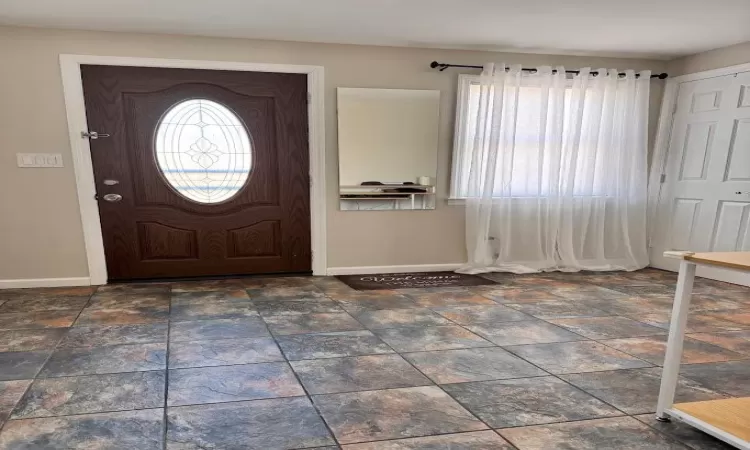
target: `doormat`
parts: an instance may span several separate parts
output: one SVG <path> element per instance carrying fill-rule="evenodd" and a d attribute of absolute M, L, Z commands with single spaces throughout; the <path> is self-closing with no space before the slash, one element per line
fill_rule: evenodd
<path fill-rule="evenodd" d="M 497 284 L 497 282 L 475 275 L 463 274 L 452 272 L 416 272 L 412 273 L 391 273 L 360 275 L 341 275 L 336 277 L 352 288 L 359 290 L 374 290 L 416 288 L 453 287 L 487 285 Z"/>

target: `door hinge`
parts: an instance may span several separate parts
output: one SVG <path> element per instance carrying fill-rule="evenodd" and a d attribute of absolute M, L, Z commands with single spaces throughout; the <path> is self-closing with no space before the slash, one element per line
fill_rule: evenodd
<path fill-rule="evenodd" d="M 311 93 L 307 93 L 307 104 L 310 104 L 311 103 L 312 95 Z"/>
<path fill-rule="evenodd" d="M 103 133 L 99 133 L 95 131 L 90 132 L 84 131 L 81 132 L 81 137 L 85 139 L 90 139 L 94 140 L 96 139 L 110 137 L 110 134 Z"/>
<path fill-rule="evenodd" d="M 666 180 L 666 174 L 661 174 L 660 177 L 660 183 L 664 183 Z"/>

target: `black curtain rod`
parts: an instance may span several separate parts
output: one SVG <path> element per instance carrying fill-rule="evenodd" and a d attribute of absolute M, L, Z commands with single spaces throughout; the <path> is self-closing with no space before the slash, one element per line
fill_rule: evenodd
<path fill-rule="evenodd" d="M 462 68 L 483 69 L 483 66 L 479 65 L 466 65 L 454 64 L 440 63 L 434 60 L 429 66 L 434 69 L 437 68 L 441 72 L 451 67 Z M 669 75 L 666 73 L 661 73 L 657 74 L 652 74 L 650 78 L 666 79 Z M 538 69 L 525 68 L 521 68 L 522 71 L 536 72 Z M 574 74 L 578 74 L 581 72 L 577 70 L 567 70 L 564 72 Z M 593 71 L 589 73 L 593 75 L 598 75 L 598 71 Z M 557 72 L 554 68 L 551 72 L 555 73 Z M 620 73 L 619 75 L 624 76 L 624 73 Z"/>

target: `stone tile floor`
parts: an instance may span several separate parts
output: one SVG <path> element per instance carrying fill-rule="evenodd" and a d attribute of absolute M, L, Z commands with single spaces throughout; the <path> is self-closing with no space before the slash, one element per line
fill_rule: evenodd
<path fill-rule="evenodd" d="M 684 425 L 656 423 L 653 419 L 676 275 L 652 269 L 629 273 L 599 273 L 515 275 L 491 274 L 499 284 L 466 288 L 355 291 L 331 277 L 282 277 L 86 287 L 0 291 L 0 449 L 86 448 L 107 449 L 495 449 L 724 449 L 729 447 Z M 750 394 L 750 289 L 698 278 L 678 395 L 679 402 Z"/>

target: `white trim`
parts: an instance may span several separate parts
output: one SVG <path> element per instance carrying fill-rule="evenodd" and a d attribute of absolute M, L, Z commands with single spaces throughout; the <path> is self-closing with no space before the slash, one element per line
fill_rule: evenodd
<path fill-rule="evenodd" d="M 364 274 L 387 273 L 429 272 L 448 271 L 453 271 L 464 265 L 464 263 L 454 263 L 450 264 L 436 264 L 414 265 L 375 266 L 343 267 L 334 267 L 328 268 L 327 275 L 331 276 L 336 275 L 355 275 Z"/>
<path fill-rule="evenodd" d="M 669 78 L 665 85 L 657 131 L 653 147 L 648 188 L 648 238 L 650 253 L 655 249 L 653 242 L 657 235 L 659 225 L 657 212 L 662 200 L 661 193 L 665 184 L 673 181 L 668 179 L 665 183 L 661 183 L 661 176 L 666 175 L 666 166 L 668 160 L 674 122 L 673 121 L 681 83 L 690 82 L 736 74 L 750 71 L 750 63 L 743 64 L 677 76 Z M 699 269 L 699 275 L 732 283 L 748 285 L 747 277 L 732 276 L 728 278 L 722 276 L 723 272 L 704 268 L 703 270 Z M 653 257 L 661 255 L 650 255 L 651 266 L 665 270 L 676 271 L 677 264 L 665 261 L 659 262 Z"/>
<path fill-rule="evenodd" d="M 104 251 L 98 205 L 95 199 L 96 191 L 90 152 L 89 140 L 81 138 L 80 132 L 88 129 L 79 64 L 74 58 L 67 58 L 61 55 L 60 59 L 63 90 L 74 171 L 86 253 L 87 257 L 90 281 L 94 284 L 105 284 L 107 280 L 106 267 L 104 260 Z"/>
<path fill-rule="evenodd" d="M 32 288 L 47 287 L 85 286 L 91 285 L 90 278 L 88 277 L 73 277 L 69 278 L 48 278 L 26 279 L 14 279 L 0 280 L 0 289 Z"/>
<path fill-rule="evenodd" d="M 87 124 L 80 68 L 81 64 L 120 66 L 153 67 L 264 72 L 297 73 L 307 74 L 309 102 L 308 107 L 310 164 L 310 199 L 312 267 L 314 276 L 326 274 L 327 261 L 326 244 L 325 147 L 325 127 L 324 68 L 320 66 L 193 60 L 60 54 L 60 62 L 68 128 L 88 264 L 90 284 L 106 284 L 107 275 L 98 205 L 94 197 L 96 191 L 90 154 L 89 140 L 80 138 L 80 132 L 87 129 Z"/>
<path fill-rule="evenodd" d="M 698 72 L 682 75 L 670 78 L 669 80 L 681 83 L 706 79 L 750 71 L 750 63 L 744 63 L 738 65 Z"/>
<path fill-rule="evenodd" d="M 324 68 L 321 66 L 296 66 L 301 68 L 309 67 L 308 76 L 308 89 L 309 99 L 308 110 L 310 155 L 309 159 L 310 167 L 310 203 L 311 225 L 312 266 L 313 275 L 325 275 L 327 270 L 327 255 L 326 168 L 325 113 L 325 99 Z"/>
<path fill-rule="evenodd" d="M 654 234 L 656 230 L 656 223 L 658 206 L 662 187 L 661 177 L 665 172 L 666 163 L 673 125 L 674 108 L 676 103 L 679 89 L 679 83 L 673 79 L 669 79 L 665 85 L 663 95 L 657 131 L 654 141 L 651 162 L 650 174 L 647 188 L 648 192 L 647 203 L 648 207 L 647 214 L 647 232 L 649 247 L 651 247 Z"/>

